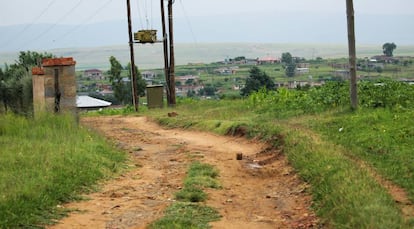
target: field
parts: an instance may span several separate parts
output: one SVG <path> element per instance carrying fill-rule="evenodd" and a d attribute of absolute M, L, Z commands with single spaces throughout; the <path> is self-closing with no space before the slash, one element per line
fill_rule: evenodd
<path fill-rule="evenodd" d="M 229 215 L 239 209 L 259 208 L 252 205 L 251 190 L 246 191 L 242 208 L 233 205 L 237 195 L 228 197 L 228 192 L 245 188 L 259 190 L 263 198 L 273 200 L 279 198 L 271 194 L 264 195 L 266 187 L 273 189 L 276 184 L 275 179 L 301 178 L 289 184 L 289 188 L 302 187 L 295 198 L 305 198 L 308 194 L 312 199 L 310 207 L 293 205 L 295 211 L 310 210 L 298 216 L 293 210 L 286 213 L 275 209 L 275 205 L 268 205 L 274 210 L 260 211 L 266 220 L 277 219 L 279 224 L 288 213 L 290 226 L 299 224 L 306 214 L 306 223 L 314 226 L 313 211 L 319 219 L 318 226 L 330 228 L 414 228 L 414 158 L 412 152 L 414 145 L 414 86 L 388 79 L 377 82 L 364 81 L 359 83 L 359 110 L 349 109 L 349 88 L 347 82 L 331 82 L 321 87 L 292 90 L 281 88 L 276 91 L 261 90 L 243 99 L 198 100 L 187 98 L 180 98 L 176 107 L 149 110 L 142 106 L 140 113 L 135 114 L 128 109 L 111 109 L 88 113 L 91 117 L 83 120 L 94 120 L 90 125 L 101 126 L 109 139 L 118 141 L 118 145 L 131 155 L 140 159 L 132 165 L 134 170 L 114 180 L 110 190 L 101 192 L 95 199 L 108 198 L 106 203 L 111 213 L 102 213 L 102 203 L 90 205 L 98 207 L 97 216 L 105 218 L 102 222 L 121 223 L 113 212 L 120 211 L 120 217 L 129 217 L 140 222 L 139 215 L 144 215 L 147 223 L 159 216 L 166 216 L 152 225 L 173 221 L 179 228 L 200 223 L 208 228 L 208 221 L 220 220 L 212 224 L 231 223 Z M 125 165 L 125 153 L 119 153 L 99 136 L 87 130 L 86 125 L 78 126 L 73 119 L 66 117 L 47 117 L 36 120 L 29 120 L 21 117 L 1 116 L 0 131 L 2 163 L 0 167 L 0 177 L 2 181 L 0 188 L 0 210 L 7 213 L 0 216 L 0 227 L 40 227 L 67 213 L 70 209 L 58 207 L 62 204 L 79 198 L 79 192 L 91 189 L 99 179 L 106 178 L 120 171 Z M 216 134 L 247 138 L 249 142 L 244 142 L 244 148 L 258 144 L 267 144 L 279 155 L 284 155 L 270 163 L 286 163 L 282 166 L 293 170 L 271 170 L 259 176 L 239 176 L 240 168 L 229 166 L 229 157 L 226 153 L 241 146 L 241 142 L 225 147 L 231 140 L 213 136 L 214 142 L 198 132 L 192 133 L 184 130 L 210 131 Z M 212 174 L 207 178 L 198 179 L 211 181 L 207 188 L 193 179 L 183 170 L 196 159 L 217 166 L 218 171 L 211 168 L 204 174 Z M 135 188 L 138 193 L 135 200 L 150 204 L 155 211 L 131 215 L 139 204 L 131 211 L 123 212 L 125 202 L 136 203 L 125 199 Z M 202 222 L 191 222 L 178 217 L 185 210 L 189 210 L 185 214 L 202 214 L 209 211 L 210 217 L 196 218 Z M 159 129 L 139 115 L 145 116 L 169 129 Z M 171 204 L 163 215 L 161 209 L 171 202 L 170 194 L 176 200 L 181 200 L 176 205 Z M 130 178 L 125 184 L 126 190 L 120 190 L 117 182 Z M 190 146 L 196 134 L 199 145 Z M 163 153 L 155 155 L 146 148 L 151 148 Z M 123 115 L 133 113 L 129 116 L 101 117 L 114 114 Z M 221 210 L 222 220 L 216 213 L 217 207 Z M 202 205 L 187 204 L 198 200 Z M 268 217 L 267 212 L 278 212 Z M 220 178 L 218 183 L 210 178 Z M 115 198 L 122 202 L 113 204 Z M 198 208 L 207 204 L 209 208 Z M 263 181 L 257 188 L 253 186 Z M 145 194 L 155 192 L 160 195 Z M 218 141 L 212 146 L 207 144 Z M 156 180 L 149 184 L 145 182 Z"/>

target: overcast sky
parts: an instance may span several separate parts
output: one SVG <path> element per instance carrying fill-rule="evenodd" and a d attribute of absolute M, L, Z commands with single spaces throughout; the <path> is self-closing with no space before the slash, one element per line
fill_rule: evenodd
<path fill-rule="evenodd" d="M 175 0 L 174 7 L 174 19 L 175 39 L 176 43 L 219 42 L 288 43 L 325 43 L 346 44 L 347 39 L 346 12 L 346 0 Z M 5 51 L 75 47 L 107 46 L 127 43 L 126 0 L 1 0 L 0 15 L 0 52 Z M 385 42 L 394 42 L 400 45 L 414 45 L 414 0 L 354 0 L 357 43 L 381 45 Z M 160 0 L 131 0 L 132 22 L 134 31 L 150 28 L 160 31 Z"/>
<path fill-rule="evenodd" d="M 63 24 L 86 24 L 111 20 L 121 19 L 125 19 L 126 15 L 126 0 L 11 0 L 1 0 L 0 26 L 22 24 L 40 23 Z M 322 12 L 331 13 L 337 13 L 343 16 L 345 13 L 345 0 L 292 0 L 288 1 L 284 0 L 175 0 L 175 16 L 188 18 L 200 16 L 212 16 L 225 14 L 229 15 L 233 14 L 262 12 L 267 13 L 272 12 L 276 13 L 281 12 L 285 13 L 290 12 L 298 14 L 299 18 L 301 12 L 312 13 L 318 13 Z M 391 1 L 381 0 L 354 0 L 356 14 L 397 15 L 414 15 L 414 0 L 395 0 Z M 132 10 L 135 17 L 141 21 L 145 21 L 145 15 L 150 22 L 159 16 L 159 0 L 131 0 Z M 141 17 L 137 17 L 139 10 Z"/>

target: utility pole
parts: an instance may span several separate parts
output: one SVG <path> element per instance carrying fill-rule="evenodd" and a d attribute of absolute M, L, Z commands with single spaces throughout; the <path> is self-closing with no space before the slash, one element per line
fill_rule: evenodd
<path fill-rule="evenodd" d="M 171 100 L 169 105 L 171 106 L 175 106 L 176 105 L 175 86 L 175 65 L 174 52 L 173 31 L 173 9 L 172 7 L 175 0 L 169 0 L 168 3 L 168 8 L 169 28 L 169 40 L 170 48 L 169 52 L 170 56 L 169 75 L 170 85 L 170 92 Z"/>
<path fill-rule="evenodd" d="M 137 88 L 136 71 L 135 66 L 134 55 L 133 38 L 131 21 L 131 17 L 130 0 L 127 0 L 127 8 L 128 22 L 129 42 L 130 53 L 131 63 L 131 70 L 130 68 L 132 79 L 132 91 L 133 97 L 132 95 L 133 101 L 133 103 L 135 111 L 138 112 L 139 96 L 138 98 Z"/>
<path fill-rule="evenodd" d="M 355 110 L 358 106 L 357 91 L 356 67 L 356 57 L 355 36 L 354 15 L 354 13 L 353 0 L 346 0 L 347 13 L 348 35 L 348 45 L 349 53 L 350 75 L 350 90 L 351 108 Z"/>
<path fill-rule="evenodd" d="M 170 91 L 170 83 L 169 59 L 168 44 L 165 19 L 165 12 L 164 1 L 166 0 L 160 0 L 161 10 L 162 25 L 163 41 L 164 62 L 164 70 L 165 78 L 167 86 L 166 88 L 167 100 L 168 105 L 170 105 L 171 101 L 170 100 L 171 96 Z"/>
<path fill-rule="evenodd" d="M 175 66 L 174 51 L 173 28 L 173 10 L 172 6 L 173 6 L 175 0 L 168 0 L 168 31 L 169 35 L 167 40 L 167 37 L 164 2 L 166 0 L 161 0 L 161 9 L 162 23 L 163 37 L 164 57 L 164 61 L 165 69 L 164 69 L 167 87 L 166 89 L 167 93 L 167 98 L 168 106 L 175 106 L 176 102 L 175 83 Z"/>

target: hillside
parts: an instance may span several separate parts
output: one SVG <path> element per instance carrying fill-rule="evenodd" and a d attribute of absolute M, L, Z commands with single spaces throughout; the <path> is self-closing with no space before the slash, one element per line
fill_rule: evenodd
<path fill-rule="evenodd" d="M 324 44 L 262 43 L 178 43 L 175 47 L 177 65 L 183 65 L 189 63 L 208 63 L 238 56 L 245 56 L 249 58 L 263 57 L 268 55 L 278 57 L 284 52 L 289 52 L 296 56 L 304 57 L 308 59 L 319 57 L 328 58 L 343 57 L 347 57 L 347 48 L 346 44 Z M 85 48 L 74 48 L 43 50 L 36 50 L 50 52 L 58 56 L 72 56 L 77 62 L 76 70 L 82 70 L 90 68 L 109 69 L 109 57 L 114 56 L 122 63 L 129 63 L 129 55 L 128 44 L 124 45 L 95 47 Z M 140 69 L 144 69 L 159 68 L 163 66 L 162 52 L 163 52 L 161 43 L 153 45 L 135 45 L 135 51 L 137 64 Z M 382 50 L 382 44 L 376 45 L 357 45 L 358 56 L 362 58 L 367 56 L 371 56 L 381 54 Z M 0 63 L 13 63 L 18 56 L 18 52 L 10 52 L 6 53 L 0 53 Z M 414 55 L 414 45 L 409 46 L 398 46 L 394 55 Z"/>

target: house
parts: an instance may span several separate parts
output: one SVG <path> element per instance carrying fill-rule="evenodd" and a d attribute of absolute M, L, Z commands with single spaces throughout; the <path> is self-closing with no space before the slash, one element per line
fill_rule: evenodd
<path fill-rule="evenodd" d="M 236 74 L 238 69 L 240 68 L 237 66 L 233 66 L 231 67 L 225 67 L 216 69 L 215 72 L 216 72 L 222 75 L 229 75 Z"/>
<path fill-rule="evenodd" d="M 175 78 L 176 82 L 180 82 L 181 85 L 186 85 L 186 84 L 188 85 L 191 81 L 191 84 L 198 84 L 199 82 L 199 76 L 188 75 L 186 76 L 178 76 Z"/>
<path fill-rule="evenodd" d="M 146 81 L 147 85 L 152 85 L 153 83 L 153 79 L 154 81 L 157 75 L 155 72 L 149 71 L 145 71 L 141 73 L 142 79 L 144 79 Z"/>
<path fill-rule="evenodd" d="M 196 86 L 192 85 L 179 85 L 181 86 L 176 86 L 176 95 L 179 96 L 186 96 L 189 91 L 193 91 L 197 93 L 199 91 L 205 87 L 201 85 Z"/>
<path fill-rule="evenodd" d="M 142 78 L 146 80 L 151 80 L 155 79 L 157 75 L 156 74 L 155 72 L 149 71 L 145 71 L 141 73 Z"/>
<path fill-rule="evenodd" d="M 346 69 L 339 69 L 341 70 L 337 70 L 333 71 L 333 75 L 336 77 L 339 77 L 343 79 L 349 79 L 350 75 L 350 70 Z"/>
<path fill-rule="evenodd" d="M 308 63 L 297 63 L 296 67 L 297 65 L 297 68 L 310 68 L 310 64 Z"/>
<path fill-rule="evenodd" d="M 380 63 L 384 63 L 393 64 L 400 62 L 399 61 L 397 58 L 391 57 L 384 55 L 380 55 L 378 56 L 374 56 L 370 58 L 373 59 Z"/>
<path fill-rule="evenodd" d="M 298 75 L 300 75 L 304 74 L 309 73 L 309 68 L 303 67 L 301 68 L 299 67 L 295 69 L 295 73 Z"/>
<path fill-rule="evenodd" d="M 87 78 L 94 80 L 102 80 L 104 79 L 103 72 L 101 70 L 97 69 L 87 69 L 89 70 L 85 70 L 83 74 L 84 77 Z"/>
<path fill-rule="evenodd" d="M 271 64 L 280 63 L 280 58 L 279 58 L 268 56 L 260 58 L 257 59 L 257 64 L 261 65 L 264 64 Z"/>
<path fill-rule="evenodd" d="M 311 83 L 307 81 L 289 81 L 288 84 L 288 88 L 290 89 L 294 89 L 298 87 L 303 87 L 309 85 L 310 87 Z"/>

